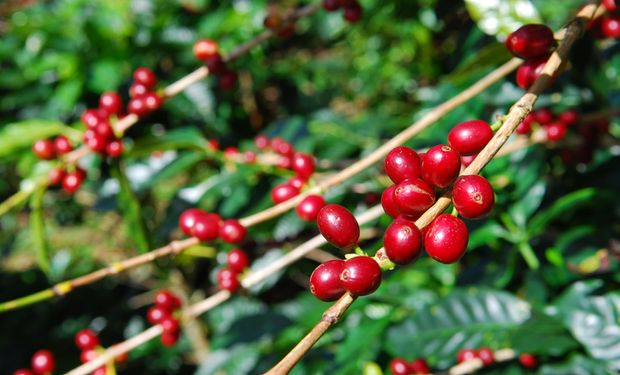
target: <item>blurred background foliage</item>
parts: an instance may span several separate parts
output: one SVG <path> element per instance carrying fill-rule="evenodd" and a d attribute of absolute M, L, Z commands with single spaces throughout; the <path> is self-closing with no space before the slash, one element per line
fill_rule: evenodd
<path fill-rule="evenodd" d="M 47 287 L 50 283 L 77 276 L 178 238 L 176 223 L 179 212 L 192 205 L 238 218 L 270 206 L 269 188 L 287 177 L 250 166 L 234 166 L 206 160 L 205 139 L 217 139 L 222 145 L 250 149 L 254 134 L 284 137 L 300 149 L 332 162 L 362 157 L 436 105 L 448 99 L 509 58 L 499 40 L 518 25 L 537 20 L 559 29 L 582 2 L 553 0 L 487 2 L 420 0 L 361 1 L 365 16 L 357 25 L 346 24 L 339 13 L 320 12 L 299 22 L 293 38 L 271 40 L 233 63 L 240 75 L 239 88 L 231 93 L 219 92 L 211 79 L 195 84 L 127 132 L 127 152 L 121 161 L 110 163 L 91 155 L 83 161 L 90 174 L 85 187 L 70 197 L 57 190 L 37 194 L 0 218 L 0 299 L 4 301 Z M 471 230 L 470 251 L 458 265 L 441 265 L 426 259 L 387 275 L 378 293 L 358 301 L 340 324 L 330 331 L 296 368 L 294 374 L 358 374 L 370 360 L 385 369 L 393 356 L 426 357 L 434 369 L 453 365 L 457 350 L 467 347 L 513 348 L 541 355 L 540 374 L 611 373 L 620 369 L 620 305 L 618 263 L 620 258 L 619 151 L 617 145 L 597 149 L 590 164 L 565 163 L 555 147 L 536 146 L 492 162 L 485 173 L 496 187 L 498 204 L 489 219 L 467 223 Z M 100 92 L 117 89 L 126 99 L 133 69 L 141 65 L 154 69 L 162 82 L 172 82 L 198 67 L 190 48 L 199 37 L 215 38 L 226 52 L 261 32 L 266 9 L 285 9 L 298 5 L 298 1 L 124 0 L 11 0 L 0 3 L 0 199 L 4 199 L 31 184 L 50 165 L 37 161 L 29 149 L 34 140 L 61 133 L 79 141 L 79 116 L 85 108 L 96 106 Z M 99 332 L 104 345 L 114 344 L 146 328 L 145 313 L 155 290 L 168 286 L 193 302 L 213 292 L 213 271 L 223 257 L 207 250 L 164 260 L 80 289 L 66 297 L 0 315 L 0 374 L 27 366 L 31 354 L 43 346 L 55 352 L 60 371 L 77 366 L 79 353 L 72 343 L 74 332 L 88 326 Z M 157 339 L 133 351 L 120 373 L 260 373 L 281 357 L 318 319 L 327 305 L 314 299 L 307 290 L 307 279 L 317 262 L 307 259 L 200 318 L 174 349 L 163 348 Z M 620 105 L 620 47 L 613 41 L 596 41 L 587 35 L 575 48 L 572 68 L 555 82 L 538 104 L 557 111 L 572 107 L 586 113 Z M 450 126 L 475 117 L 492 122 L 522 94 L 509 77 L 448 115 L 407 145 L 422 148 L 444 141 Z M 252 228 L 246 247 L 254 258 L 266 263 L 317 232 L 291 213 Z M 358 213 L 375 203 L 386 182 L 374 167 L 326 195 Z M 379 235 L 363 244 L 371 251 L 380 247 L 382 230 L 389 222 L 385 216 L 374 225 Z M 521 373 L 521 367 L 511 364 L 489 369 L 485 373 Z M 609 136 L 620 136 L 619 118 L 612 118 Z"/>

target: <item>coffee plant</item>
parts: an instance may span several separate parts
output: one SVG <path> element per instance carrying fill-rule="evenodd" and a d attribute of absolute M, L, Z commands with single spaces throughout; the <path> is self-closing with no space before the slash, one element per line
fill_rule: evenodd
<path fill-rule="evenodd" d="M 0 5 L 0 112 L 0 225 L 1 229 L 0 373 L 25 375 L 62 373 L 110 375 L 120 373 L 293 374 L 612 374 L 620 371 L 619 221 L 620 156 L 620 2 L 540 1 L 331 0 L 299 1 L 25 1 L 9 0 Z"/>

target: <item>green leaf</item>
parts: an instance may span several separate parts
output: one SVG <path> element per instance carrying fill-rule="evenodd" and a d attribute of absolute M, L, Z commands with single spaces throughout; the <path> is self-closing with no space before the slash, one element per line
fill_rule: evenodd
<path fill-rule="evenodd" d="M 256 271 L 260 270 L 283 256 L 284 252 L 280 249 L 271 249 L 265 253 L 265 255 L 257 259 L 252 263 L 251 267 L 251 271 Z M 257 294 L 269 289 L 276 284 L 283 274 L 285 270 L 280 270 L 277 272 L 275 272 L 271 275 L 258 284 L 250 288 L 251 292 Z"/>
<path fill-rule="evenodd" d="M 30 233 L 35 249 L 37 262 L 41 270 L 47 274 L 50 272 L 50 262 L 49 247 L 46 239 L 43 207 L 43 203 L 46 187 L 36 189 L 30 201 L 30 205 L 32 210 L 30 217 Z"/>
<path fill-rule="evenodd" d="M 522 25 L 529 23 L 540 23 L 541 19 L 534 5 L 529 0 L 510 0 L 496 1 L 474 0 L 465 0 L 466 7 L 470 14 L 481 30 L 490 35 L 506 35 Z"/>
<path fill-rule="evenodd" d="M 388 331 L 386 346 L 388 352 L 393 356 L 401 356 L 407 358 L 425 357 L 443 367 L 451 365 L 458 351 L 463 348 L 487 345 L 494 347 L 502 347 L 506 345 L 512 331 L 518 329 L 520 325 L 530 317 L 530 308 L 527 303 L 506 292 L 479 289 L 458 290 L 446 296 L 436 304 L 420 310 L 399 324 L 392 325 Z"/>
<path fill-rule="evenodd" d="M 9 124 L 4 127 L 0 134 L 0 157 L 6 157 L 11 156 L 17 152 L 24 149 L 29 149 L 36 140 L 47 138 L 61 133 L 69 128 L 62 123 L 57 121 L 39 120 L 33 119 Z"/>
<path fill-rule="evenodd" d="M 541 313 L 535 312 L 532 317 L 518 329 L 511 332 L 510 336 L 511 348 L 521 352 L 526 352 L 536 354 L 548 354 L 556 356 L 562 355 L 571 350 L 578 348 L 579 344 L 566 329 L 561 320 L 552 317 Z"/>
<path fill-rule="evenodd" d="M 125 174 L 124 169 L 120 162 L 112 166 L 111 171 L 112 176 L 118 180 L 120 190 L 117 196 L 117 203 L 119 208 L 123 214 L 123 218 L 127 228 L 127 233 L 130 235 L 139 251 L 142 253 L 148 252 L 150 249 L 149 237 L 142 213 L 140 202 L 134 193 L 128 180 Z"/>
<path fill-rule="evenodd" d="M 568 374 L 575 375 L 588 375 L 595 374 L 599 375 L 614 374 L 618 373 L 614 371 L 605 362 L 579 354 L 570 357 L 568 361 L 558 364 L 543 364 L 538 372 L 538 375 L 564 375 Z"/>
<path fill-rule="evenodd" d="M 193 127 L 186 127 L 169 131 L 160 136 L 155 136 L 145 137 L 137 141 L 136 142 L 129 152 L 128 155 L 135 157 L 148 155 L 155 151 L 187 149 L 195 149 L 204 150 L 207 145 L 207 142 L 202 134 L 199 130 Z"/>
<path fill-rule="evenodd" d="M 207 359 L 203 361 L 195 373 L 197 375 L 228 374 L 250 374 L 260 358 L 260 351 L 257 344 L 253 345 L 237 345 L 231 348 L 224 349 L 210 352 Z"/>
<path fill-rule="evenodd" d="M 549 222 L 588 203 L 600 193 L 594 188 L 586 188 L 584 189 L 578 190 L 564 196 L 556 201 L 548 208 L 533 217 L 529 222 L 528 227 L 531 236 L 537 235 L 543 232 Z"/>

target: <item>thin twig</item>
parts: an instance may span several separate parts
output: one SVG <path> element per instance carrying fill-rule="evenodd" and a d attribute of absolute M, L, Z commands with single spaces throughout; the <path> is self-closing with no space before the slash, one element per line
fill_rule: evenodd
<path fill-rule="evenodd" d="M 556 50 L 549 58 L 540 76 L 523 96 L 512 106 L 501 127 L 494 135 L 490 141 L 474 160 L 460 175 L 468 175 L 478 174 L 493 158 L 524 118 L 531 110 L 538 97 L 551 81 L 562 65 L 567 60 L 570 49 L 573 44 L 581 35 L 585 27 L 586 21 L 592 18 L 597 8 L 595 3 L 584 7 L 567 26 L 565 36 Z M 305 337 L 275 366 L 265 374 L 274 375 L 288 374 L 293 367 L 300 361 L 303 356 L 338 319 L 351 305 L 356 300 L 349 293 L 345 293 L 339 300 L 325 312 L 337 319 L 323 319 L 315 325 L 309 334 Z M 421 229 L 427 226 L 448 207 L 451 201 L 449 193 L 443 196 L 415 222 L 416 226 Z M 384 253 L 383 247 L 377 253 Z"/>

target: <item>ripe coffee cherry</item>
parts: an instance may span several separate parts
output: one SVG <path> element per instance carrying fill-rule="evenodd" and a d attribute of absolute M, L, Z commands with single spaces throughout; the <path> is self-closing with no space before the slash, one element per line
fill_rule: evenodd
<path fill-rule="evenodd" d="M 114 92 L 105 92 L 100 96 L 99 103 L 99 108 L 105 110 L 109 114 L 117 114 L 121 111 L 122 107 L 122 98 L 118 93 Z"/>
<path fill-rule="evenodd" d="M 169 347 L 173 346 L 178 342 L 180 333 L 179 331 L 174 332 L 164 331 L 161 336 L 160 340 L 164 346 Z"/>
<path fill-rule="evenodd" d="M 55 149 L 53 140 L 44 139 L 37 141 L 33 144 L 32 149 L 35 154 L 39 159 L 46 160 L 51 160 L 55 158 Z"/>
<path fill-rule="evenodd" d="M 537 122 L 541 125 L 547 125 L 551 123 L 555 120 L 555 117 L 549 108 L 541 108 L 531 112 L 534 119 Z"/>
<path fill-rule="evenodd" d="M 44 374 L 53 372 L 55 368 L 55 360 L 52 353 L 48 350 L 39 350 L 33 354 L 31 361 L 31 368 L 35 374 Z"/>
<path fill-rule="evenodd" d="M 475 219 L 483 217 L 489 213 L 493 207 L 494 203 L 494 192 L 492 187 L 486 178 L 477 175 L 460 176 L 454 185 L 452 193 L 452 200 L 459 214 L 465 218 L 470 219 Z"/>
<path fill-rule="evenodd" d="M 217 273 L 217 280 L 219 288 L 223 290 L 226 290 L 232 293 L 236 292 L 240 287 L 240 283 L 238 279 L 238 274 L 234 271 L 228 268 L 221 268 Z"/>
<path fill-rule="evenodd" d="M 559 122 L 555 122 L 550 124 L 545 127 L 546 139 L 549 141 L 553 142 L 561 140 L 565 138 L 567 131 L 567 127 L 565 123 Z"/>
<path fill-rule="evenodd" d="M 179 218 L 179 227 L 185 235 L 192 236 L 192 231 L 197 220 L 199 216 L 203 216 L 207 213 L 197 208 L 191 208 L 184 211 Z"/>
<path fill-rule="evenodd" d="M 602 4 L 606 9 L 609 12 L 614 12 L 620 9 L 620 1 L 616 0 L 603 0 L 602 3 Z"/>
<path fill-rule="evenodd" d="M 414 260 L 420 255 L 422 238 L 419 230 L 413 222 L 402 219 L 397 219 L 391 223 L 385 232 L 384 237 L 384 248 L 389 259 L 394 263 L 402 265 L 407 264 Z"/>
<path fill-rule="evenodd" d="M 338 10 L 341 6 L 340 0 L 323 0 L 322 5 L 323 3 L 323 8 L 327 11 L 333 11 Z"/>
<path fill-rule="evenodd" d="M 342 285 L 346 291 L 356 296 L 364 296 L 372 293 L 380 286 L 381 280 L 381 269 L 378 263 L 373 258 L 366 256 L 358 256 L 347 260 L 346 259 L 340 278 Z"/>
<path fill-rule="evenodd" d="M 83 123 L 89 128 L 94 128 L 101 120 L 105 120 L 106 118 L 96 109 L 86 109 L 82 114 L 80 118 Z"/>
<path fill-rule="evenodd" d="M 138 83 L 134 83 L 130 86 L 129 90 L 129 94 L 131 98 L 138 98 L 143 96 L 149 92 L 150 92 L 150 89 L 146 86 L 142 84 Z"/>
<path fill-rule="evenodd" d="M 221 73 L 226 69 L 226 65 L 222 57 L 219 53 L 215 53 L 215 54 L 207 58 L 206 58 L 204 62 L 208 69 L 210 74 L 212 74 L 217 75 Z"/>
<path fill-rule="evenodd" d="M 193 47 L 193 53 L 198 60 L 204 61 L 209 58 L 217 54 L 219 50 L 219 44 L 213 40 L 209 39 L 201 39 L 196 42 Z"/>
<path fill-rule="evenodd" d="M 620 15 L 608 15 L 602 19 L 601 28 L 603 35 L 609 38 L 620 38 Z"/>
<path fill-rule="evenodd" d="M 306 181 L 306 180 L 296 175 L 289 179 L 287 183 L 291 185 L 297 189 L 301 190 L 301 188 L 305 185 Z"/>
<path fill-rule="evenodd" d="M 295 153 L 292 159 L 292 168 L 295 173 L 300 177 L 306 180 L 314 173 L 315 169 L 315 162 L 313 157 L 307 154 L 297 152 L 299 153 Z"/>
<path fill-rule="evenodd" d="M 276 204 L 283 202 L 290 199 L 299 194 L 299 189 L 295 188 L 295 187 L 288 183 L 282 183 L 277 185 L 272 189 L 271 194 L 272 201 Z"/>
<path fill-rule="evenodd" d="M 219 235 L 221 218 L 217 214 L 211 213 L 205 213 L 202 215 L 198 215 L 195 222 L 194 226 L 191 231 L 192 235 L 199 239 L 201 241 L 211 241 L 216 239 Z"/>
<path fill-rule="evenodd" d="M 400 212 L 394 200 L 394 192 L 396 188 L 396 185 L 392 185 L 384 190 L 381 196 L 381 204 L 385 213 L 389 216 L 393 218 L 397 217 L 400 213 Z"/>
<path fill-rule="evenodd" d="M 530 59 L 546 55 L 552 47 L 554 43 L 554 36 L 552 31 L 547 26 L 539 24 L 528 24 L 521 27 L 510 34 L 509 35 L 506 40 L 506 47 L 514 56 L 526 59 Z"/>
<path fill-rule="evenodd" d="M 360 236 L 360 228 L 358 222 L 351 212 L 344 207 L 336 204 L 327 204 L 319 212 L 317 218 L 317 223 L 319 231 L 326 239 L 330 243 L 335 246 L 344 250 L 349 250 L 356 247 Z"/>
<path fill-rule="evenodd" d="M 450 146 L 462 155 L 471 155 L 479 153 L 488 143 L 493 136 L 493 132 L 490 126 L 487 122 L 480 120 L 471 120 L 460 123 L 451 129 L 448 135 L 448 141 Z"/>
<path fill-rule="evenodd" d="M 105 150 L 107 155 L 113 158 L 117 158 L 121 156 L 122 156 L 124 149 L 124 144 L 122 140 L 120 139 L 115 139 L 106 144 L 106 148 Z"/>
<path fill-rule="evenodd" d="M 235 86 L 237 81 L 237 72 L 231 70 L 226 69 L 219 73 L 218 84 L 219 88 L 224 91 L 228 91 L 232 90 Z"/>
<path fill-rule="evenodd" d="M 526 353 L 521 353 L 519 356 L 519 361 L 522 366 L 529 369 L 532 369 L 538 366 L 538 362 L 537 358 L 534 355 Z"/>
<path fill-rule="evenodd" d="M 477 156 L 477 154 L 473 154 L 475 155 L 471 155 L 461 156 L 461 163 L 464 167 L 468 167 L 475 159 Z"/>
<path fill-rule="evenodd" d="M 157 81 L 156 75 L 149 68 L 143 67 L 139 67 L 134 71 L 133 76 L 134 82 L 141 84 L 145 86 L 150 90 L 156 85 Z"/>
<path fill-rule="evenodd" d="M 516 81 L 518 86 L 525 90 L 529 89 L 530 87 L 541 75 L 548 58 L 546 55 L 542 57 L 537 58 L 530 60 L 526 60 L 518 69 L 516 75 Z"/>
<path fill-rule="evenodd" d="M 171 312 L 177 309 L 181 306 L 181 302 L 179 298 L 175 294 L 170 291 L 166 289 L 162 289 L 156 294 L 155 299 L 155 304 L 161 308 L 167 311 Z"/>
<path fill-rule="evenodd" d="M 13 375 L 33 375 L 33 372 L 28 369 L 19 369 L 14 372 L 13 371 Z"/>
<path fill-rule="evenodd" d="M 293 156 L 295 151 L 292 145 L 283 139 L 279 137 L 276 137 L 271 140 L 271 148 L 277 153 L 283 156 Z"/>
<path fill-rule="evenodd" d="M 143 116 L 149 113 L 149 109 L 146 104 L 146 102 L 143 98 L 143 96 L 141 96 L 131 99 L 128 104 L 127 111 L 132 114 L 134 114 L 138 116 Z"/>
<path fill-rule="evenodd" d="M 345 6 L 343 14 L 343 18 L 347 21 L 351 23 L 355 23 L 359 21 L 362 17 L 363 13 L 363 9 L 360 4 L 356 1 L 349 1 Z"/>
<path fill-rule="evenodd" d="M 460 363 L 472 360 L 476 358 L 477 358 L 477 354 L 475 350 L 471 349 L 460 349 L 457 355 L 457 363 Z"/>
<path fill-rule="evenodd" d="M 89 350 L 93 349 L 99 345 L 99 339 L 96 334 L 96 333 L 89 329 L 84 329 L 77 332 L 75 336 L 75 343 L 78 348 L 83 351 Z"/>
<path fill-rule="evenodd" d="M 574 109 L 570 109 L 563 112 L 558 115 L 558 121 L 565 123 L 567 125 L 571 125 L 577 123 L 579 120 L 580 116 L 578 111 Z"/>
<path fill-rule="evenodd" d="M 326 204 L 325 200 L 322 196 L 316 195 L 310 195 L 306 197 L 297 205 L 296 210 L 297 215 L 303 220 L 308 222 L 315 221 L 321 208 Z"/>
<path fill-rule="evenodd" d="M 48 175 L 48 181 L 49 185 L 53 186 L 61 184 L 64 178 L 66 173 L 63 169 L 59 167 L 56 167 L 51 170 L 50 171 Z"/>
<path fill-rule="evenodd" d="M 241 249 L 237 248 L 231 250 L 227 255 L 227 264 L 230 269 L 238 273 L 242 272 L 248 267 L 250 263 L 248 255 Z"/>
<path fill-rule="evenodd" d="M 254 143 L 256 147 L 260 150 L 263 150 L 269 147 L 270 142 L 268 138 L 264 135 L 257 135 L 254 140 Z"/>
<path fill-rule="evenodd" d="M 318 266 L 311 274 L 309 284 L 311 293 L 320 300 L 325 302 L 334 301 L 341 297 L 344 294 L 345 290 L 340 280 L 340 276 L 343 270 L 345 262 L 342 260 L 338 259 L 328 261 Z"/>
<path fill-rule="evenodd" d="M 445 188 L 452 184 L 459 174 L 461 165 L 459 153 L 447 145 L 436 145 L 428 150 L 424 158 L 422 165 L 422 178 L 431 185 L 441 188 Z"/>
<path fill-rule="evenodd" d="M 245 227 L 238 222 L 240 221 L 233 219 L 227 219 L 222 222 L 220 227 L 219 234 L 220 237 L 224 242 L 234 244 L 241 242 L 245 237 L 247 232 Z"/>
<path fill-rule="evenodd" d="M 418 179 L 405 180 L 395 186 L 393 194 L 393 200 L 396 206 L 401 213 L 413 215 L 417 215 L 425 211 L 435 203 L 435 194 L 432 187 L 428 183 L 423 180 L 418 178 Z"/>
<path fill-rule="evenodd" d="M 58 135 L 54 140 L 54 149 L 56 154 L 64 154 L 69 152 L 73 150 L 71 143 L 68 138 L 62 135 Z"/>
<path fill-rule="evenodd" d="M 66 173 L 62 180 L 62 189 L 67 193 L 71 194 L 77 191 L 81 185 L 85 177 L 85 172 L 82 170 L 75 170 L 77 171 Z"/>
<path fill-rule="evenodd" d="M 417 153 L 410 148 L 404 146 L 400 146 L 391 150 L 386 156 L 384 166 L 386 172 L 392 181 L 396 184 L 407 179 L 414 179 L 420 177 L 420 159 Z"/>
<path fill-rule="evenodd" d="M 279 14 L 275 13 L 271 13 L 266 16 L 263 22 L 263 25 L 267 28 L 273 30 L 278 30 L 282 25 L 282 19 Z"/>
<path fill-rule="evenodd" d="M 462 257 L 466 250 L 468 241 L 468 231 L 466 226 L 463 221 L 449 214 L 442 214 L 437 217 L 430 225 L 426 233 L 424 241 L 424 245 L 427 252 L 432 258 L 442 263 L 453 263 L 457 261 Z"/>
<path fill-rule="evenodd" d="M 482 361 L 485 366 L 489 366 L 494 363 L 494 355 L 493 351 L 489 348 L 485 347 L 481 348 L 477 351 L 477 357 Z"/>
<path fill-rule="evenodd" d="M 426 361 L 422 358 L 418 358 L 413 361 L 410 365 L 410 369 L 413 374 L 430 374 L 430 370 L 428 365 Z"/>
<path fill-rule="evenodd" d="M 533 113 L 531 113 L 533 112 L 529 113 L 517 127 L 515 131 L 517 134 L 521 135 L 525 135 L 531 133 L 532 127 L 533 122 L 535 121 L 535 117 Z"/>
<path fill-rule="evenodd" d="M 155 325 L 161 323 L 164 319 L 170 315 L 169 311 L 161 307 L 162 306 L 155 305 L 148 309 L 147 314 L 147 320 L 150 324 Z"/>
<path fill-rule="evenodd" d="M 167 317 L 163 319 L 160 323 L 164 332 L 177 333 L 180 331 L 180 325 L 178 319 L 175 318 L 171 316 L 167 316 Z"/>
<path fill-rule="evenodd" d="M 395 358 L 390 361 L 390 369 L 393 375 L 409 375 L 411 372 L 409 364 L 405 359 L 401 358 Z"/>
<path fill-rule="evenodd" d="M 143 100 L 145 105 L 149 112 L 151 112 L 160 108 L 163 102 L 163 101 L 162 97 L 157 94 L 153 92 L 149 92 L 144 95 L 141 99 Z"/>

